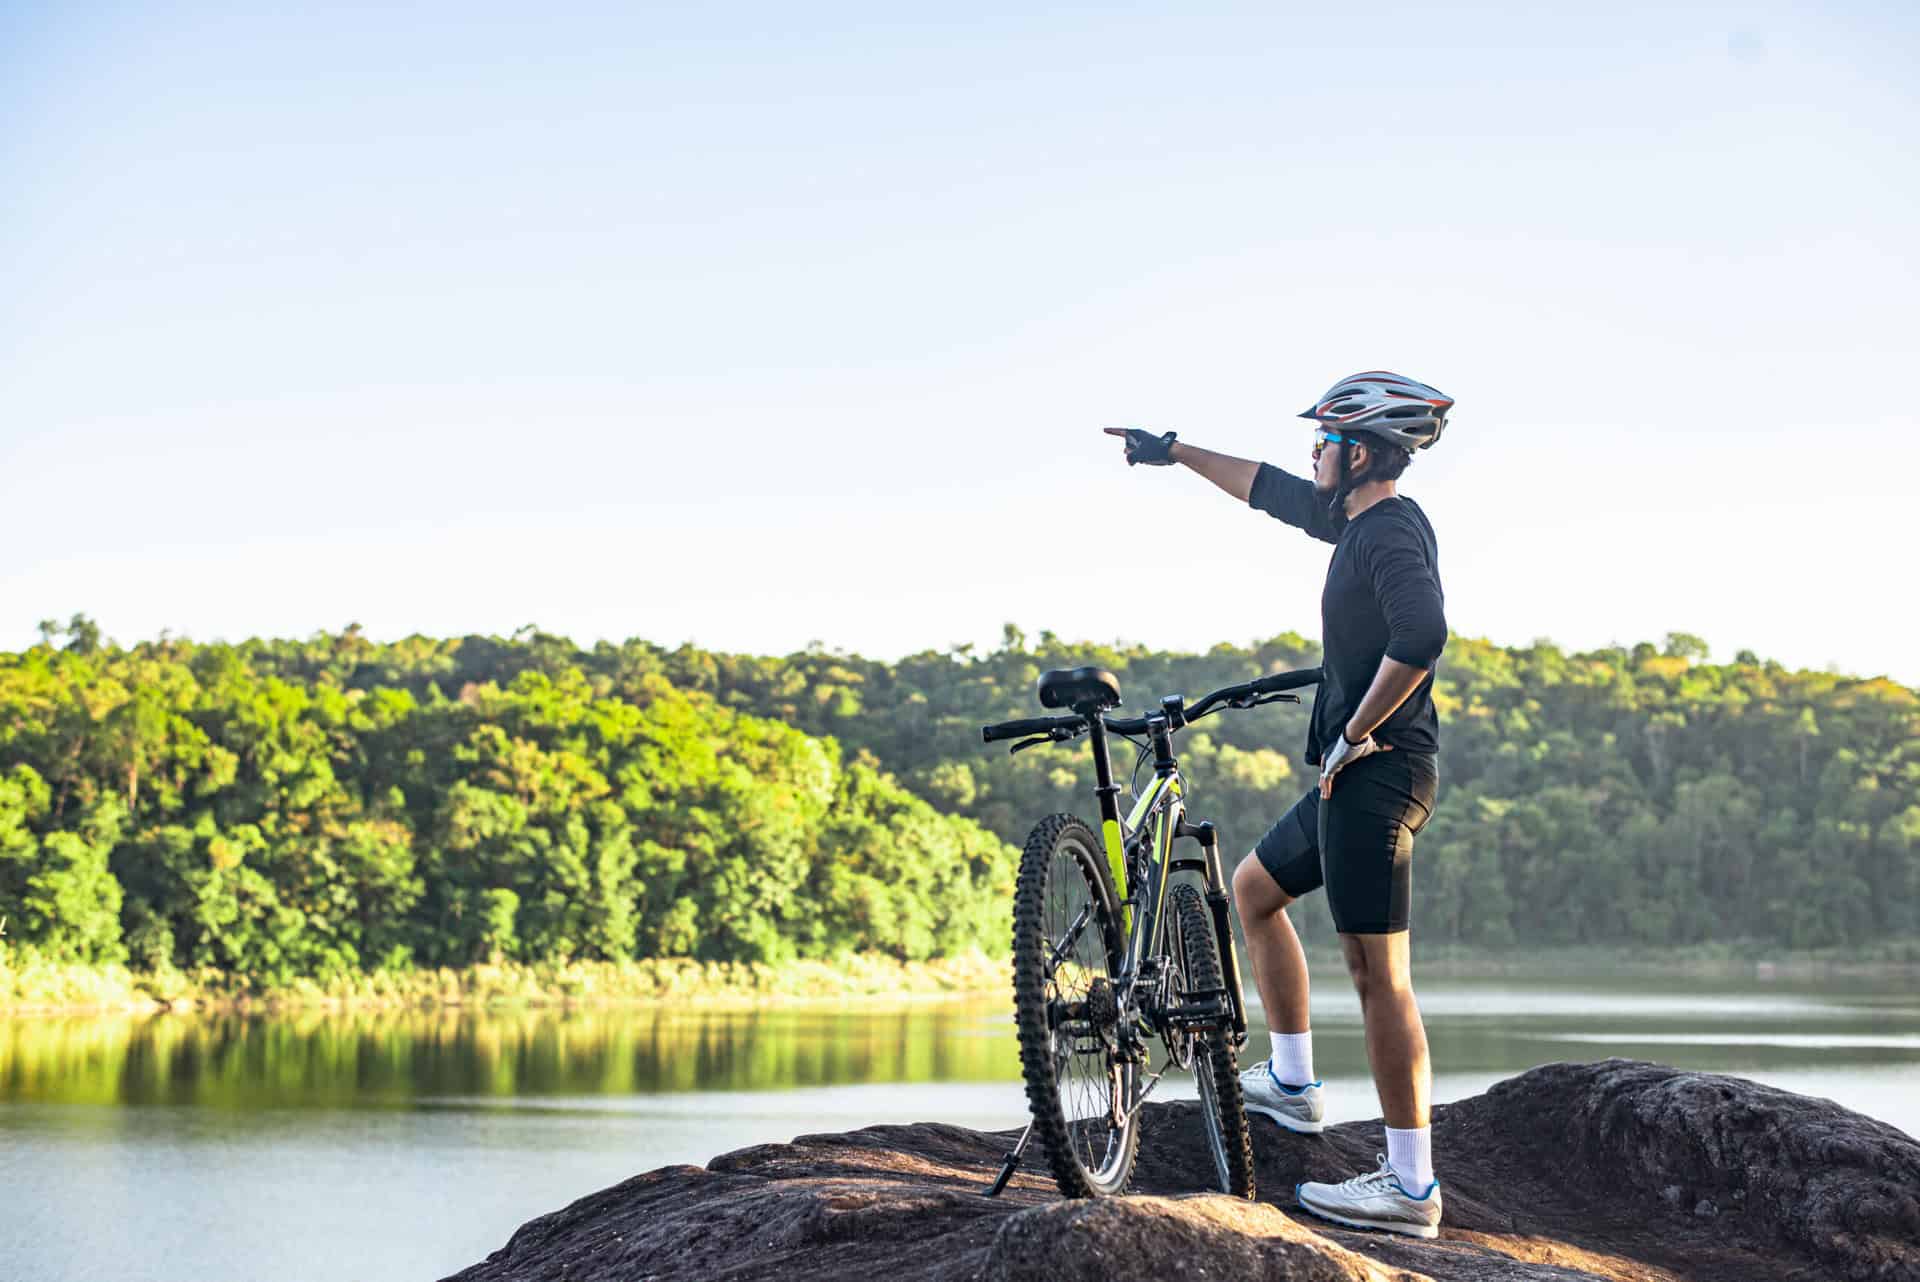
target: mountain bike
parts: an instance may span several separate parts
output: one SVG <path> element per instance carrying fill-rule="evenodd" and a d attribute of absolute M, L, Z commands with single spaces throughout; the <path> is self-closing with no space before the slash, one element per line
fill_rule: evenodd
<path fill-rule="evenodd" d="M 1231 932 L 1226 884 L 1213 823 L 1186 821 L 1184 780 L 1171 745 L 1175 733 L 1217 710 L 1300 700 L 1288 691 L 1320 682 L 1320 669 L 1288 671 L 1212 692 L 1190 707 L 1177 695 L 1163 697 L 1157 710 L 1137 719 L 1106 716 L 1122 702 L 1118 679 L 1107 670 L 1085 667 L 1045 672 L 1037 685 L 1042 707 L 1071 709 L 1071 713 L 983 726 L 983 742 L 1017 739 L 1010 752 L 1087 737 L 1093 751 L 1099 832 L 1074 814 L 1051 814 L 1032 829 L 1021 856 L 1014 901 L 1013 982 L 1021 1065 L 1032 1119 L 987 1195 L 1000 1193 L 1036 1132 L 1045 1147 L 1055 1182 L 1069 1198 L 1123 1193 L 1137 1155 L 1140 1108 L 1167 1071 L 1176 1066 L 1194 1074 L 1218 1189 L 1246 1199 L 1255 1194 L 1251 1145 L 1237 1069 L 1237 1053 L 1246 1045 L 1247 1019 Z M 1122 821 L 1107 736 L 1116 734 L 1137 746 L 1133 783 L 1150 752 L 1154 776 Z M 1166 1060 L 1151 1073 L 1150 1042 L 1161 1042 Z M 1173 842 L 1196 840 L 1200 855 L 1174 854 Z M 1189 878 L 1173 882 L 1174 873 L 1197 874 L 1204 891 Z"/>

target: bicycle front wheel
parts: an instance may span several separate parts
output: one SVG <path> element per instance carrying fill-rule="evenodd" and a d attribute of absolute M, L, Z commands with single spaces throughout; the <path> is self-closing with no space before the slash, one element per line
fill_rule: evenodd
<path fill-rule="evenodd" d="M 1124 939 L 1099 837 L 1084 821 L 1060 813 L 1037 824 L 1026 842 L 1015 887 L 1012 985 L 1023 1075 L 1037 1137 L 1045 1144 L 1056 1183 L 1068 1197 L 1108 1196 L 1124 1191 L 1138 1146 L 1135 1064 L 1124 1055 L 1112 965 L 1122 953 Z"/>
<path fill-rule="evenodd" d="M 1235 1057 L 1225 1015 L 1217 1027 L 1195 1031 L 1191 1062 L 1218 1190 L 1248 1200 L 1256 1196 L 1251 1142 Z M 1177 931 L 1176 956 L 1183 977 L 1183 998 L 1192 999 L 1218 993 L 1225 1007 L 1225 989 L 1210 915 L 1195 886 L 1183 882 L 1173 889 L 1169 904 Z"/>

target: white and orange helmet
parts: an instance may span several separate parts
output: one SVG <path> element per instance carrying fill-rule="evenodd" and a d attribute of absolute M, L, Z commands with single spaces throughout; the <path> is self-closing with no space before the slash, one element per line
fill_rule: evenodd
<path fill-rule="evenodd" d="M 1376 435 L 1409 450 L 1430 447 L 1441 436 L 1453 400 L 1432 387 L 1387 371 L 1374 370 L 1358 373 L 1340 380 L 1299 417 Z"/>

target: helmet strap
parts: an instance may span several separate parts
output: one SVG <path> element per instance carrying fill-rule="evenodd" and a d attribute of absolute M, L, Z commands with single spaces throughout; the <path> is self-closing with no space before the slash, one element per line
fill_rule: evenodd
<path fill-rule="evenodd" d="M 1328 513 L 1336 524 L 1343 525 L 1347 519 L 1345 506 L 1347 498 L 1356 487 L 1357 481 L 1351 474 L 1349 449 L 1353 442 L 1342 433 L 1337 460 L 1337 477 Z"/>

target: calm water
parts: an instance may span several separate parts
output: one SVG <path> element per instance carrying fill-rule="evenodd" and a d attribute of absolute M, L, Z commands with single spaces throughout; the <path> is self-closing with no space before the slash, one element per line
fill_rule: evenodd
<path fill-rule="evenodd" d="M 1024 1122 L 1010 1014 L 998 1000 L 889 1013 L 624 1011 L 217 1018 L 0 1018 L 0 1275 L 8 1282 L 302 1280 L 432 1280 L 484 1257 L 526 1219 L 639 1172 L 761 1142 L 888 1121 L 942 1120 L 993 1130 Z M 1436 1068 L 1436 1100 L 1455 1099 L 1537 1063 L 1620 1054 L 1742 1075 L 1833 1100 L 1920 1135 L 1920 997 L 1909 982 L 1424 982 L 1420 987 Z M 1377 1117 L 1353 997 L 1326 984 L 1315 998 L 1316 1058 L 1335 1121 Z M 1169 1078 L 1157 1097 L 1192 1092 Z"/>

